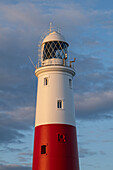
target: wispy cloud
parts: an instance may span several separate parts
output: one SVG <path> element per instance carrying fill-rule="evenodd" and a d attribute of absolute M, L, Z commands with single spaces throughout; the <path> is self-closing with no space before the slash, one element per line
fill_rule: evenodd
<path fill-rule="evenodd" d="M 21 107 L 23 108 L 18 108 L 17 110 L 17 108 L 14 110 L 5 112 L 4 114 L 1 114 L 0 125 L 0 143 L 2 144 L 6 144 L 14 142 L 18 143 L 22 143 L 22 139 L 26 136 L 23 133 L 18 130 L 29 130 L 32 125 L 33 128 L 34 116 L 34 108 L 30 107 Z"/>
<path fill-rule="evenodd" d="M 79 157 L 82 158 L 90 156 L 93 156 L 97 154 L 97 152 L 88 150 L 89 149 L 81 148 L 79 150 Z"/>
<path fill-rule="evenodd" d="M 99 91 L 91 93 L 77 94 L 75 96 L 75 108 L 77 116 L 83 118 L 81 117 L 86 118 L 100 118 L 100 116 L 104 117 L 105 115 L 106 113 L 106 115 L 110 113 L 112 113 L 113 107 L 113 91 L 97 92 Z"/>
<path fill-rule="evenodd" d="M 5 145 L 6 144 L 15 142 L 18 143 L 22 143 L 21 138 L 25 137 L 24 136 L 24 135 L 17 131 L 13 129 L 10 129 L 6 127 L 0 126 L 0 143 Z"/>
<path fill-rule="evenodd" d="M 24 170 L 31 170 L 31 167 L 27 166 L 23 166 L 15 165 L 0 165 L 0 170 L 21 170 L 19 169 Z"/>

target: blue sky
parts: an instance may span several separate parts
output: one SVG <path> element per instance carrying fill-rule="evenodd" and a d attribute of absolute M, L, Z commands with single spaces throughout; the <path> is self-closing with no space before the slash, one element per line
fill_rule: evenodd
<path fill-rule="evenodd" d="M 76 61 L 75 65 L 76 71 L 76 75 L 74 79 L 74 94 L 76 118 L 77 125 L 78 143 L 80 166 L 80 170 L 112 170 L 113 166 L 112 162 L 113 154 L 112 150 L 113 146 L 113 47 L 113 1 L 91 0 L 78 0 L 74 1 L 60 0 L 55 1 L 51 0 L 47 1 L 43 0 L 0 0 L 0 170 L 30 170 L 32 165 L 32 160 L 35 112 L 36 90 L 36 83 L 37 81 L 34 74 L 34 70 L 27 56 L 31 56 L 32 60 L 36 65 L 38 58 L 38 50 L 37 46 L 44 32 L 47 32 L 49 28 L 49 24 L 51 21 L 56 29 L 60 28 L 62 33 L 69 44 L 69 59 L 76 57 Z"/>

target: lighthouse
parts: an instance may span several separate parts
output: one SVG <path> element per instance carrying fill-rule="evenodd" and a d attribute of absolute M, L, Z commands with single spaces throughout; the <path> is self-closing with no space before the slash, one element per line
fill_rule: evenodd
<path fill-rule="evenodd" d="M 35 125 L 34 144 L 33 159 L 33 163 L 32 170 L 79 170 L 78 150 L 77 145 L 77 139 L 75 117 L 75 110 L 73 88 L 73 78 L 75 75 L 75 71 L 72 65 L 72 61 L 68 62 L 68 47 L 69 45 L 64 38 L 59 32 L 50 30 L 49 34 L 44 38 L 41 44 L 41 65 L 36 67 L 35 74 L 38 79 L 37 94 L 36 108 Z"/>

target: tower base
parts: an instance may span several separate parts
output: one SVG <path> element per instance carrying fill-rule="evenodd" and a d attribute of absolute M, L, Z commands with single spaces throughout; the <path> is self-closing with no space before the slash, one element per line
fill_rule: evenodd
<path fill-rule="evenodd" d="M 70 125 L 62 124 L 46 124 L 48 125 L 44 125 L 36 126 L 35 129 L 34 147 L 33 160 L 33 166 L 32 170 L 79 170 L 79 166 L 78 153 L 77 144 L 76 127 Z"/>

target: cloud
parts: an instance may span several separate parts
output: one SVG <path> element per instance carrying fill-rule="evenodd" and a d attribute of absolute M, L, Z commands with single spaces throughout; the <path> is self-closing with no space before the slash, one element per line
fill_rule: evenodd
<path fill-rule="evenodd" d="M 0 170 L 21 170 L 19 169 L 24 170 L 31 170 L 31 167 L 26 166 L 12 165 L 0 165 Z"/>
<path fill-rule="evenodd" d="M 96 119 L 100 117 L 101 116 L 103 117 L 108 114 L 108 119 L 110 117 L 111 119 L 112 114 L 110 116 L 109 114 L 112 113 L 113 110 L 113 91 L 105 91 L 101 92 L 97 91 L 98 92 L 89 93 L 79 94 L 75 94 L 75 108 L 76 114 L 79 119 L 79 117 L 82 118 L 94 118 Z"/>
<path fill-rule="evenodd" d="M 113 76 L 113 66 L 109 67 L 108 69 L 112 74 Z"/>
<path fill-rule="evenodd" d="M 6 127 L 13 128 L 19 130 L 24 130 L 29 129 L 29 126 L 32 125 L 34 117 L 34 112 L 35 108 L 29 107 L 22 107 L 18 108 L 14 109 L 16 110 L 7 111 L 3 114 L 1 114 L 0 126 L 1 125 L 2 125 Z"/>
<path fill-rule="evenodd" d="M 5 152 L 7 149 L 7 152 L 13 152 L 11 153 L 16 152 L 21 152 L 21 149 L 20 148 L 16 148 L 5 146 L 1 149 L 0 148 L 0 152 Z M 23 149 L 26 150 L 26 148 Z"/>
<path fill-rule="evenodd" d="M 77 93 L 84 93 L 89 92 L 100 91 L 100 92 L 105 91 L 109 91 L 111 90 L 112 92 L 113 88 L 113 84 L 112 77 L 113 77 L 111 73 L 110 75 L 110 72 L 106 71 L 108 72 L 98 72 L 100 71 L 96 72 L 96 69 L 94 72 L 90 72 L 90 69 L 88 74 L 87 71 L 84 73 L 78 74 L 75 76 L 74 85 L 74 92 Z M 92 69 L 93 71 L 93 68 Z"/>
<path fill-rule="evenodd" d="M 36 3 L 34 4 L 29 2 L 27 5 L 21 1 L 19 2 L 21 3 L 9 4 L 11 5 L 1 4 L 0 9 L 0 13 L 3 19 L 1 22 L 2 22 L 2 31 L 6 34 L 1 34 L 7 39 L 6 35 L 10 36 L 10 37 L 14 35 L 15 38 L 18 37 L 17 41 L 22 41 L 23 43 L 25 42 L 24 46 L 28 45 L 29 41 L 32 41 L 37 34 L 37 39 L 41 35 L 42 31 L 46 30 L 49 25 L 49 23 L 47 22 L 53 21 L 53 22 L 56 26 L 60 26 L 66 29 L 64 29 L 64 33 L 72 37 L 74 32 L 75 35 L 81 32 L 77 29 L 78 26 L 82 26 L 86 27 L 90 25 L 91 24 L 95 23 L 95 17 L 101 17 L 101 21 L 105 19 L 104 15 L 108 15 L 107 12 L 103 11 L 101 12 L 94 10 L 87 11 L 85 8 L 78 3 L 74 3 L 72 0 L 70 3 L 64 3 L 60 1 L 60 4 L 57 0 L 56 6 L 50 1 L 47 3 Z M 96 18 L 96 22 L 100 22 Z M 9 35 L 8 31 L 9 32 L 11 33 Z M 30 39 L 27 42 L 26 40 Z M 68 34 L 66 33 L 71 32 Z M 72 25 L 72 27 L 69 26 Z"/>
<path fill-rule="evenodd" d="M 30 152 L 22 152 L 20 153 L 19 154 L 19 155 L 24 156 L 32 156 L 32 153 Z"/>
<path fill-rule="evenodd" d="M 20 143 L 23 141 L 19 140 L 24 137 L 24 135 L 17 131 L 13 129 L 9 129 L 8 127 L 4 127 L 0 125 L 0 143 L 6 145 L 4 144 L 14 143 L 12 142 Z"/>
<path fill-rule="evenodd" d="M 9 163 L 8 162 L 2 159 L 0 159 L 0 165 L 3 164 L 5 165 Z"/>
<path fill-rule="evenodd" d="M 81 74 L 86 74 L 90 72 L 91 73 L 97 71 L 95 72 L 99 71 L 97 72 L 101 71 L 104 71 L 104 66 L 101 60 L 102 59 L 96 58 L 98 57 L 94 57 L 91 55 L 80 55 L 77 57 L 76 64 L 76 70 L 78 74 L 83 73 Z"/>
<path fill-rule="evenodd" d="M 30 162 L 32 157 L 33 155 L 33 153 L 31 152 L 21 152 L 17 155 L 19 155 L 19 161 L 22 162 L 22 165 L 26 164 L 24 163 L 26 162 Z M 30 163 L 28 164 L 31 165 Z"/>
<path fill-rule="evenodd" d="M 30 107 L 21 107 L 23 108 L 18 108 L 14 110 L 10 111 L 6 111 L 5 113 L 1 114 L 0 125 L 0 143 L 3 144 L 8 144 L 14 142 L 18 143 L 22 143 L 22 139 L 26 136 L 24 134 L 23 136 L 22 130 L 30 130 L 31 127 L 33 127 L 34 119 L 34 108 Z"/>
<path fill-rule="evenodd" d="M 111 139 L 107 140 L 104 140 L 101 142 L 106 143 L 113 143 L 113 140 L 109 140 Z"/>
<path fill-rule="evenodd" d="M 103 151 L 98 152 L 101 154 L 99 155 L 105 156 L 107 154 Z"/>
<path fill-rule="evenodd" d="M 33 153 L 31 152 L 21 152 L 17 155 L 19 155 L 18 159 L 19 157 L 19 162 L 23 163 L 21 164 L 24 165 L 25 165 L 25 161 L 26 162 L 31 162 L 31 158 L 33 157 Z M 28 164 L 31 165 L 30 163 Z"/>
<path fill-rule="evenodd" d="M 83 94 L 81 93 L 91 92 L 100 91 L 98 92 L 107 91 L 112 91 L 113 89 L 113 78 L 112 67 L 108 67 L 107 70 L 105 65 L 99 57 L 94 57 L 91 55 L 82 55 L 78 56 L 79 55 L 73 53 L 72 56 L 77 56 L 77 57 L 75 64 L 75 69 L 76 75 L 74 79 L 74 84 L 73 89 L 74 87 L 74 92 L 78 94 L 78 93 Z"/>
<path fill-rule="evenodd" d="M 97 152 L 94 152 L 84 148 L 80 148 L 79 151 L 79 156 L 80 158 L 84 158 L 89 156 L 93 156 L 97 154 Z"/>

